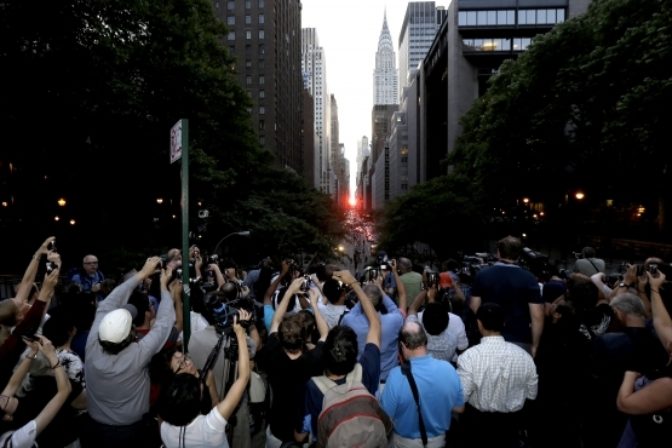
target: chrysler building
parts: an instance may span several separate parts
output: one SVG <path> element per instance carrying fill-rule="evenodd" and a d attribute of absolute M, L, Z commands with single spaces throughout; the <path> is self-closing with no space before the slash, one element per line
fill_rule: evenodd
<path fill-rule="evenodd" d="M 374 94 L 373 101 L 373 105 L 391 105 L 398 104 L 398 73 L 396 67 L 396 57 L 393 46 L 393 42 L 389 31 L 385 12 L 383 25 L 379 39 L 374 72 L 373 87 Z"/>

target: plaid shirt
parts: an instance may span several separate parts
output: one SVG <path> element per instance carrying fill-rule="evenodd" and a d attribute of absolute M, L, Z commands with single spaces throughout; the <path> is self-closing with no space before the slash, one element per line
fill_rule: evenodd
<path fill-rule="evenodd" d="M 522 410 L 526 399 L 535 399 L 537 395 L 538 383 L 538 377 L 533 359 L 526 351 L 512 343 L 506 342 L 502 336 L 489 336 L 482 338 L 481 343 L 467 350 L 459 356 L 457 363 L 458 367 L 457 371 L 462 385 L 465 401 L 480 411 L 508 413 Z"/>

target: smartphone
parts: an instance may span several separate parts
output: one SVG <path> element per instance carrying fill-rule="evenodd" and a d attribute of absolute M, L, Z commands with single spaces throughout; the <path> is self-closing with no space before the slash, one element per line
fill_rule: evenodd
<path fill-rule="evenodd" d="M 33 342 L 39 341 L 39 339 L 36 334 L 35 336 L 34 334 L 32 335 L 24 335 L 23 338 L 24 339 L 28 341 Z"/>

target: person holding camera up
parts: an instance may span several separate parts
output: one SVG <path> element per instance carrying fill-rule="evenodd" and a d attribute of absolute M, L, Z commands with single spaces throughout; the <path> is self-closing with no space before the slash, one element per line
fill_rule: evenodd
<path fill-rule="evenodd" d="M 217 403 L 207 415 L 199 414 L 203 395 L 207 392 L 193 365 L 187 357 L 171 360 L 171 367 L 176 374 L 171 384 L 163 390 L 159 402 L 159 415 L 163 420 L 160 431 L 162 441 L 167 448 L 180 447 L 229 447 L 225 429 L 230 419 L 246 392 L 251 373 L 250 358 L 246 342 L 247 334 L 241 323 L 249 320 L 250 314 L 241 310 L 234 319 L 232 325 L 238 348 L 237 377 L 222 400 Z"/>
<path fill-rule="evenodd" d="M 87 381 L 89 425 L 87 425 L 90 446 L 103 447 L 135 446 L 149 446 L 158 433 L 154 420 L 149 418 L 150 398 L 150 386 L 148 367 L 152 357 L 161 350 L 169 337 L 176 319 L 176 315 L 169 284 L 173 278 L 172 268 L 162 269 L 160 279 L 162 304 L 158 309 L 155 322 L 151 329 L 141 340 L 137 342 L 132 330 L 132 314 L 124 307 L 134 289 L 161 267 L 161 257 L 149 257 L 141 270 L 117 287 L 99 304 L 86 344 L 85 376 Z"/>
<path fill-rule="evenodd" d="M 293 280 L 289 285 L 276 309 L 272 319 L 268 340 L 255 358 L 259 368 L 267 373 L 273 394 L 269 417 L 270 425 L 267 431 L 266 448 L 279 448 L 284 442 L 295 442 L 297 434 L 303 431 L 305 384 L 311 377 L 322 374 L 322 353 L 328 330 L 327 324 L 321 316 L 316 304 L 317 292 L 312 288 L 308 290 L 320 337 L 314 349 L 306 350 L 306 336 L 297 314 L 285 316 L 290 300 L 300 293 L 305 279 L 301 277 Z"/>

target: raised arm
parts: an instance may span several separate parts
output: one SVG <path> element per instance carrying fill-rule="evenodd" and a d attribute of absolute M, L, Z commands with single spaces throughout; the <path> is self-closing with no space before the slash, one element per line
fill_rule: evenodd
<path fill-rule="evenodd" d="M 236 318 L 234 321 L 233 327 L 238 344 L 238 377 L 229 390 L 224 398 L 217 406 L 219 413 L 224 419 L 228 420 L 238 405 L 247 388 L 251 373 L 250 368 L 250 363 L 245 331 Z M 240 315 L 241 320 L 244 319 L 249 320 L 250 314 L 241 310 Z"/>
<path fill-rule="evenodd" d="M 287 274 L 289 270 L 289 265 L 286 260 L 283 260 L 281 264 L 281 271 L 274 281 L 273 280 L 265 292 L 264 299 L 264 305 L 271 305 L 271 299 L 274 293 L 280 284 L 282 280 Z"/>
<path fill-rule="evenodd" d="M 318 303 L 318 293 L 316 289 L 310 288 L 308 292 L 309 297 L 313 311 L 316 321 L 316 325 L 320 335 L 320 341 L 325 341 L 327 337 L 329 330 L 328 326 L 326 322 L 321 314 L 319 310 Z"/>
<path fill-rule="evenodd" d="M 637 415 L 648 414 L 668 408 L 672 405 L 672 378 L 668 377 L 663 377 L 653 381 L 637 391 L 635 391 L 635 383 L 640 374 L 633 371 L 626 371 L 617 397 L 617 406 L 620 411 L 632 415 Z"/>
<path fill-rule="evenodd" d="M 333 272 L 334 278 L 341 281 L 345 284 L 351 287 L 358 297 L 361 307 L 369 322 L 369 331 L 368 331 L 366 343 L 371 343 L 380 348 L 381 342 L 381 325 L 379 316 L 369 298 L 364 292 L 360 284 L 349 271 L 345 270 Z"/>
<path fill-rule="evenodd" d="M 183 286 L 180 280 L 176 280 L 171 283 L 169 288 L 171 296 L 173 300 L 175 311 L 175 327 L 179 333 L 183 330 L 184 320 L 184 314 L 182 297 L 183 295 Z"/>
<path fill-rule="evenodd" d="M 303 278 L 294 279 L 287 289 L 274 314 L 269 333 L 270 334 L 277 332 L 288 307 L 290 297 L 297 293 L 303 283 Z"/>
<path fill-rule="evenodd" d="M 672 319 L 663 302 L 660 292 L 660 288 L 665 280 L 665 276 L 660 270 L 658 276 L 654 277 L 651 273 L 647 272 L 651 293 L 651 305 L 653 320 L 653 325 L 658 337 L 668 353 L 672 355 Z"/>
<path fill-rule="evenodd" d="M 39 263 L 43 255 L 49 254 L 49 248 L 55 240 L 55 236 L 49 236 L 42 244 L 34 254 L 29 264 L 17 289 L 16 295 L 13 299 L 19 308 L 27 301 L 31 288 L 31 286 L 34 281 L 39 267 Z"/>
<path fill-rule="evenodd" d="M 43 337 L 39 337 L 40 341 L 40 349 L 48 361 L 51 368 L 53 370 L 57 385 L 57 393 L 45 406 L 35 419 L 36 425 L 36 430 L 38 434 L 52 421 L 67 399 L 71 391 L 71 384 L 64 367 L 61 365 L 52 343 L 47 339 Z"/>
<path fill-rule="evenodd" d="M 396 258 L 390 261 L 391 270 L 395 280 L 397 286 L 398 300 L 398 306 L 404 318 L 406 317 L 407 313 L 407 296 L 405 286 L 403 282 L 400 279 L 397 268 L 397 263 Z"/>
<path fill-rule="evenodd" d="M 428 290 L 421 290 L 416 296 L 410 305 L 408 311 L 408 315 L 416 315 L 418 310 L 425 301 L 428 296 Z"/>

